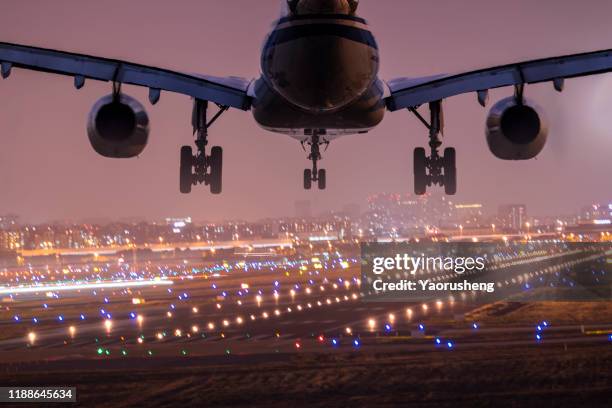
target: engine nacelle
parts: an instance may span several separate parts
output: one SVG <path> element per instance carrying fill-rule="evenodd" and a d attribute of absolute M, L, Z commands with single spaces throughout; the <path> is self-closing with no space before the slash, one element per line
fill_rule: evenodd
<path fill-rule="evenodd" d="M 142 104 L 132 97 L 121 93 L 117 98 L 110 94 L 98 100 L 93 106 L 88 118 L 87 131 L 91 145 L 96 152 L 103 156 L 113 158 L 130 158 L 139 155 L 144 149 L 148 141 L 149 127 L 149 118 Z"/>
<path fill-rule="evenodd" d="M 506 160 L 526 160 L 535 157 L 543 148 L 547 139 L 548 127 L 546 118 L 539 106 L 526 99 L 523 104 L 519 104 L 514 97 L 508 97 L 497 102 L 490 110 L 486 122 L 486 136 L 489 149 L 496 157 Z"/>

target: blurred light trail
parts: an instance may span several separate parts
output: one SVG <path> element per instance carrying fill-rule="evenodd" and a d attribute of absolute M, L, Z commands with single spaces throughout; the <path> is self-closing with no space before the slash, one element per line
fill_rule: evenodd
<path fill-rule="evenodd" d="M 124 288 L 141 287 L 163 285 L 172 285 L 173 281 L 165 279 L 156 279 L 152 280 L 138 280 L 116 281 L 98 282 L 86 283 L 88 282 L 68 284 L 30 286 L 8 287 L 0 287 L 0 294 L 30 293 L 43 292 L 48 292 L 67 291 L 88 289 L 111 288 Z"/>

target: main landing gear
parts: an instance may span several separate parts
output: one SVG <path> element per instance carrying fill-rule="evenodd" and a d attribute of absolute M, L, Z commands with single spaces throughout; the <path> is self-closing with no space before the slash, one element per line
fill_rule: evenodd
<path fill-rule="evenodd" d="M 222 166 L 223 152 L 221 146 L 213 146 L 210 151 L 210 155 L 206 155 L 206 150 L 208 133 L 208 129 L 224 112 L 228 110 L 228 106 L 219 106 L 219 111 L 207 122 L 207 114 L 208 102 L 196 99 L 194 102 L 192 117 L 193 130 L 196 135 L 195 143 L 197 151 L 194 156 L 191 146 L 182 146 L 180 154 L 180 192 L 184 194 L 190 193 L 193 185 L 202 183 L 210 186 L 211 193 L 216 194 L 220 194 L 222 189 Z"/>
<path fill-rule="evenodd" d="M 445 148 L 443 156 L 439 155 L 438 150 L 442 144 L 440 137 L 443 129 L 443 121 L 441 101 L 429 102 L 430 116 L 430 124 L 417 112 L 416 108 L 408 108 L 429 130 L 429 139 L 430 155 L 426 157 L 426 152 L 425 148 L 419 147 L 414 149 L 414 188 L 415 194 L 420 195 L 425 194 L 427 187 L 437 184 L 443 186 L 447 195 L 454 195 L 456 192 L 456 153 L 454 148 L 450 147 Z"/>
<path fill-rule="evenodd" d="M 317 162 L 322 159 L 319 146 L 324 145 L 326 150 L 330 142 L 321 138 L 319 131 L 313 130 L 311 137 L 302 141 L 302 147 L 306 152 L 306 146 L 310 146 L 310 152 L 308 159 L 312 161 L 312 169 L 305 169 L 303 175 L 303 181 L 304 189 L 308 190 L 311 189 L 312 182 L 317 182 L 319 190 L 322 190 L 326 188 L 326 169 L 318 169 Z"/>

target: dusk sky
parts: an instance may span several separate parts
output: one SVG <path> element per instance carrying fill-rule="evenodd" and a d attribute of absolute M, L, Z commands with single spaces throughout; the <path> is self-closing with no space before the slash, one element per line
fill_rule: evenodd
<path fill-rule="evenodd" d="M 224 184 L 221 196 L 213 196 L 205 186 L 195 186 L 190 196 L 178 193 L 179 146 L 191 143 L 191 100 L 188 96 L 164 93 L 156 106 L 148 104 L 146 89 L 124 85 L 123 91 L 138 98 L 146 107 L 152 121 L 148 147 L 139 158 L 124 160 L 105 159 L 91 149 L 85 130 L 87 114 L 96 100 L 111 91 L 110 83 L 88 81 L 79 92 L 72 87 L 72 78 L 14 69 L 10 78 L 0 82 L 0 213 L 18 213 L 24 220 L 36 222 L 61 219 L 188 216 L 201 220 L 246 219 L 292 214 L 295 200 L 312 199 L 314 211 L 337 209 L 347 203 L 358 203 L 364 209 L 366 196 L 378 192 L 412 192 L 412 149 L 427 144 L 427 131 L 408 111 L 387 113 L 382 124 L 368 134 L 343 137 L 330 145 L 320 166 L 327 168 L 327 190 L 302 190 L 302 169 L 311 166 L 297 141 L 259 128 L 249 112 L 229 111 L 210 129 L 210 144 L 224 147 Z M 120 59 L 183 71 L 254 78 L 260 74 L 259 60 L 262 41 L 280 10 L 279 0 L 107 1 L 103 2 L 3 0 L 0 15 L 0 40 Z M 381 49 L 381 79 L 451 73 L 530 59 L 612 48 L 612 1 L 479 1 L 361 0 L 358 14 L 367 19 Z M 456 96 L 445 101 L 445 144 L 457 148 L 458 186 L 457 202 L 483 202 L 491 212 L 501 203 L 526 203 L 531 214 L 573 213 L 585 204 L 612 199 L 612 74 L 567 80 L 565 92 L 558 94 L 550 83 L 526 87 L 526 96 L 537 101 L 545 110 L 551 123 L 548 144 L 535 161 L 511 162 L 498 160 L 488 151 L 484 134 L 486 111 L 477 104 L 475 94 Z M 489 103 L 512 94 L 512 87 L 491 91 Z"/>

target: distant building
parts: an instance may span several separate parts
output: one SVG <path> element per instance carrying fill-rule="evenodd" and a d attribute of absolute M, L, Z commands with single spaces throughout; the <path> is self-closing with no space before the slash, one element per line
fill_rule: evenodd
<path fill-rule="evenodd" d="M 445 195 L 429 194 L 419 196 L 403 193 L 382 193 L 368 197 L 368 210 L 364 215 L 364 224 L 359 236 L 370 236 L 395 238 L 412 235 L 417 230 L 434 227 L 440 227 L 451 221 L 454 208 L 452 203 Z"/>
<path fill-rule="evenodd" d="M 176 234 L 180 234 L 187 227 L 191 225 L 192 221 L 191 217 L 186 217 L 182 218 L 166 218 L 165 220 L 167 225 L 172 227 L 172 231 Z"/>
<path fill-rule="evenodd" d="M 461 204 L 454 204 L 454 218 L 459 224 L 469 228 L 472 227 L 482 226 L 484 223 L 483 205 L 479 203 L 465 203 Z"/>
<path fill-rule="evenodd" d="M 607 203 L 605 204 L 594 204 L 583 208 L 580 215 L 580 223 L 587 223 L 598 224 L 603 225 L 612 224 L 612 203 Z"/>
<path fill-rule="evenodd" d="M 10 215 L 0 215 L 0 229 L 4 230 L 11 229 L 17 226 L 18 224 L 18 218 L 20 218 L 16 215 L 8 214 Z"/>
<path fill-rule="evenodd" d="M 502 228 L 506 228 L 517 231 L 521 230 L 525 227 L 527 220 L 527 210 L 525 204 L 508 204 L 504 205 L 500 205 L 498 209 L 498 222 Z"/>

